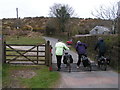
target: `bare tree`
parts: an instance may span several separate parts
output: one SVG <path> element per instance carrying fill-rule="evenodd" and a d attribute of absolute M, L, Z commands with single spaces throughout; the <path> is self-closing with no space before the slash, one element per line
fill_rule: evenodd
<path fill-rule="evenodd" d="M 116 33 L 116 26 L 115 28 L 116 24 L 117 12 L 118 8 L 117 5 L 118 7 L 117 3 L 113 5 L 112 3 L 111 6 L 107 7 L 102 5 L 98 8 L 100 9 L 95 9 L 94 13 L 92 10 L 91 14 L 96 17 L 101 19 L 105 19 L 113 21 L 112 22 L 112 30 L 113 28 L 112 33 Z"/>
<path fill-rule="evenodd" d="M 116 25 L 117 29 L 117 33 L 120 34 L 120 1 L 118 2 L 118 6 L 117 19 L 117 24 Z"/>
<path fill-rule="evenodd" d="M 102 5 L 100 5 L 99 9 L 95 9 L 94 13 L 92 10 L 91 14 L 96 17 L 102 19 L 107 19 L 111 20 L 116 18 L 117 16 L 117 4 L 112 5 L 111 3 L 111 6 L 107 7 Z"/>

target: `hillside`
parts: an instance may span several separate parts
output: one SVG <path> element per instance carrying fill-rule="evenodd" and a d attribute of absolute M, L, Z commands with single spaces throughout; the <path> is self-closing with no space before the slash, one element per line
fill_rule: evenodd
<path fill-rule="evenodd" d="M 6 18 L 2 19 L 2 22 L 3 26 L 2 24 L 3 31 L 14 30 L 16 30 L 17 25 L 19 27 L 20 27 L 21 30 L 28 30 L 37 31 L 44 32 L 46 30 L 46 26 L 49 20 L 53 19 L 52 18 L 46 17 L 26 17 L 24 18 L 20 19 L 22 18 L 17 19 L 15 18 Z M 76 34 L 80 34 L 89 33 L 89 31 L 93 28 L 98 25 L 99 27 L 99 25 L 101 26 L 105 26 L 109 28 L 111 31 L 112 27 L 112 22 L 108 20 L 94 19 L 89 18 L 85 19 L 81 18 L 71 18 L 67 24 L 67 25 L 66 29 L 70 29 L 69 30 L 71 34 L 72 35 Z"/>

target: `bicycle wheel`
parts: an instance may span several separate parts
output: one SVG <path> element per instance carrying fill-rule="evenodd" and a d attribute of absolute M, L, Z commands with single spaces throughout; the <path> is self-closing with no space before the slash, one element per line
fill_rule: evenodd
<path fill-rule="evenodd" d="M 92 70 L 91 62 L 89 60 L 88 63 L 89 71 L 93 71 Z"/>
<path fill-rule="evenodd" d="M 68 72 L 71 72 L 71 66 L 69 62 L 68 67 Z"/>
<path fill-rule="evenodd" d="M 72 72 L 71 71 L 70 59 L 67 60 L 68 72 Z"/>
<path fill-rule="evenodd" d="M 90 63 L 89 67 L 89 71 L 92 71 L 92 68 Z"/>
<path fill-rule="evenodd" d="M 98 60 L 98 56 L 97 54 L 94 58 L 94 61 Z"/>
<path fill-rule="evenodd" d="M 70 63 L 67 63 L 68 71 L 69 72 L 71 72 L 71 68 Z"/>
<path fill-rule="evenodd" d="M 97 54 L 94 58 L 94 60 L 97 64 L 99 68 L 100 66 L 100 64 L 98 60 L 98 56 Z"/>
<path fill-rule="evenodd" d="M 102 70 L 106 71 L 107 69 L 107 63 L 105 62 L 101 64 L 100 67 Z"/>
<path fill-rule="evenodd" d="M 71 66 L 68 62 L 67 64 L 68 72 L 71 72 Z"/>
<path fill-rule="evenodd" d="M 104 66 L 104 71 L 108 70 L 107 69 L 107 63 L 105 61 Z"/>

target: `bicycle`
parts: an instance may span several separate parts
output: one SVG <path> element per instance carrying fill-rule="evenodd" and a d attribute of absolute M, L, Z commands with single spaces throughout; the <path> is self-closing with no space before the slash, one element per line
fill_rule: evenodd
<path fill-rule="evenodd" d="M 87 56 L 86 55 L 82 55 L 81 58 L 82 62 L 84 67 L 88 67 L 90 72 L 91 70 L 92 72 L 92 68 L 91 63 Z"/>
<path fill-rule="evenodd" d="M 109 65 L 110 61 L 109 59 L 103 56 L 102 55 L 99 59 L 98 55 L 96 55 L 94 60 L 97 61 L 98 67 L 99 68 L 102 70 L 106 71 L 107 69 L 107 65 Z"/>
<path fill-rule="evenodd" d="M 67 61 L 68 72 L 71 72 L 71 65 L 69 57 Z"/>
<path fill-rule="evenodd" d="M 73 59 L 71 55 L 69 54 L 67 53 L 69 52 L 66 52 L 63 59 L 63 63 L 66 64 L 67 69 L 68 67 L 68 72 L 71 72 L 71 63 L 73 63 Z"/>

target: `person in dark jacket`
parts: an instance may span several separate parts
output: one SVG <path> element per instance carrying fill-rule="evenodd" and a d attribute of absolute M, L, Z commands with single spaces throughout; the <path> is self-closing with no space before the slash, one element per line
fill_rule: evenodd
<path fill-rule="evenodd" d="M 79 68 L 81 61 L 81 57 L 82 55 L 86 55 L 87 44 L 86 46 L 86 44 L 79 41 L 78 41 L 75 47 L 78 54 L 78 57 L 77 68 Z"/>
<path fill-rule="evenodd" d="M 97 45 L 96 43 L 95 50 L 99 49 L 98 50 L 99 55 L 98 53 L 99 56 L 98 57 L 99 59 L 102 55 L 103 57 L 106 51 L 106 45 L 103 39 L 104 38 L 99 37 L 98 40 Z"/>

